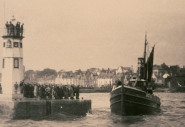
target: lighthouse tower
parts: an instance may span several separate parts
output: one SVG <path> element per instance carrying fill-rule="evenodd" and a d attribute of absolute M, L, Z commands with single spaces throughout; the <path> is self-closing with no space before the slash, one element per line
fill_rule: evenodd
<path fill-rule="evenodd" d="M 24 37 L 23 36 L 23 25 L 25 24 L 16 21 L 14 18 L 13 20 L 9 21 L 6 22 L 5 26 L 6 26 L 4 34 L 2 37 L 3 39 L 3 44 L 2 63 L 2 77 L 1 81 L 3 96 L 5 96 L 8 98 L 13 99 L 21 95 L 20 92 L 20 88 L 19 84 L 23 79 L 23 69 L 24 71 L 23 62 L 23 45 L 22 41 Z"/>

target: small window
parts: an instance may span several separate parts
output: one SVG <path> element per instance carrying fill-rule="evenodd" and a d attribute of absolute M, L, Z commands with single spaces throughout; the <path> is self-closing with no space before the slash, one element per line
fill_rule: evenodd
<path fill-rule="evenodd" d="M 14 42 L 14 47 L 18 47 L 18 42 Z"/>
<path fill-rule="evenodd" d="M 5 59 L 3 59 L 2 68 L 4 68 L 5 63 Z"/>
<path fill-rule="evenodd" d="M 12 43 L 10 39 L 8 39 L 6 47 L 8 48 L 12 48 Z"/>
<path fill-rule="evenodd" d="M 19 59 L 18 58 L 14 58 L 14 68 L 19 68 Z"/>
<path fill-rule="evenodd" d="M 5 41 L 3 44 L 3 47 L 5 47 Z"/>
<path fill-rule="evenodd" d="M 20 44 L 20 48 L 22 48 L 22 41 Z"/>

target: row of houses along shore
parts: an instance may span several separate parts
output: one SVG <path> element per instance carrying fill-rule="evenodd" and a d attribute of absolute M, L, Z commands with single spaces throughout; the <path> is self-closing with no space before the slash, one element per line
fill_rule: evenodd
<path fill-rule="evenodd" d="M 117 80 L 127 81 L 126 77 L 127 78 L 134 73 L 133 66 L 129 67 L 124 67 L 120 66 L 116 69 L 109 69 L 111 68 L 106 69 L 92 68 L 88 69 L 85 71 L 80 70 L 80 69 L 73 72 L 74 71 L 70 71 L 60 70 L 60 71 L 55 73 L 54 70 L 50 69 L 46 69 L 42 70 L 45 71 L 44 74 L 39 74 L 42 72 L 30 70 L 25 72 L 25 80 L 23 80 L 27 83 L 31 83 L 48 84 L 67 85 L 79 85 L 82 87 L 110 87 Z"/>
<path fill-rule="evenodd" d="M 127 84 L 129 80 L 132 76 L 138 77 L 137 72 L 135 74 L 134 71 L 133 66 L 129 67 L 127 67 L 119 66 L 118 68 L 114 69 L 109 69 L 111 68 L 106 69 L 92 68 L 85 70 L 87 71 L 77 70 L 73 72 L 74 71 L 69 71 L 61 70 L 58 72 L 54 71 L 56 70 L 49 69 L 45 69 L 42 71 L 37 71 L 29 70 L 25 72 L 25 82 L 30 83 L 48 84 L 67 85 L 79 85 L 82 87 L 109 87 L 113 85 L 111 84 L 114 84 L 116 80 L 120 80 L 124 82 L 124 84 Z M 153 68 L 153 73 L 152 78 L 155 82 L 156 83 L 167 86 L 167 83 L 170 81 L 175 80 L 173 84 L 175 84 L 176 87 L 179 83 L 184 86 L 185 84 L 185 67 L 184 65 L 182 69 L 177 65 L 169 66 L 164 63 L 160 65 L 154 65 Z M 182 80 L 176 80 L 177 78 Z"/>

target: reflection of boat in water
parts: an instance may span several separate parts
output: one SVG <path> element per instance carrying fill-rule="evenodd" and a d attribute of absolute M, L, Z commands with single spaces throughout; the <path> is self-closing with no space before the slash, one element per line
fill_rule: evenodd
<path fill-rule="evenodd" d="M 153 91 L 151 87 L 152 85 L 152 81 L 151 81 L 153 66 L 154 46 L 153 48 L 147 61 L 148 62 L 145 62 L 146 52 L 146 47 L 147 43 L 146 36 L 145 37 L 145 45 L 144 58 L 138 58 L 138 65 L 139 79 L 134 79 L 127 85 L 122 84 L 119 80 L 117 83 L 117 87 L 115 89 L 113 86 L 113 89 L 110 94 L 110 102 L 111 112 L 122 115 L 131 115 L 146 114 L 155 112 L 160 110 L 160 99 L 156 96 L 153 93 Z"/>

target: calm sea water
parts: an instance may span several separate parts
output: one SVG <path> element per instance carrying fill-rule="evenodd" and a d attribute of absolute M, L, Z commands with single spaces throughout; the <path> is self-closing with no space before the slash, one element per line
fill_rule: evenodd
<path fill-rule="evenodd" d="M 83 94 L 79 95 L 85 99 L 91 99 L 92 101 L 92 114 L 88 113 L 86 117 L 72 116 L 67 116 L 63 114 L 58 114 L 53 116 L 49 116 L 44 120 L 9 120 L 5 118 L 0 118 L 0 127 L 129 127 L 141 127 L 139 126 L 146 127 L 185 127 L 185 93 L 154 93 L 161 98 L 161 112 L 157 114 L 153 115 L 131 116 L 125 116 L 121 118 L 120 116 L 115 115 L 110 112 L 109 95 L 109 93 L 81 93 Z"/>

